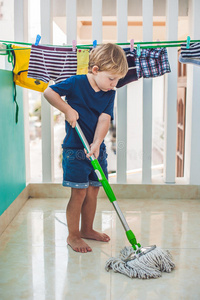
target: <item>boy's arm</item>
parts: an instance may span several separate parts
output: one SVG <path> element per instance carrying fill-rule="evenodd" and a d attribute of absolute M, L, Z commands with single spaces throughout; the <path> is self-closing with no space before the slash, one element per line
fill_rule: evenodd
<path fill-rule="evenodd" d="M 75 110 L 68 104 L 62 100 L 61 96 L 52 89 L 49 86 L 44 92 L 44 96 L 49 103 L 56 108 L 65 114 L 65 118 L 72 127 L 74 128 L 79 117 L 78 112 Z"/>
<path fill-rule="evenodd" d="M 92 155 L 94 154 L 95 158 L 98 158 L 99 154 L 99 150 L 100 146 L 104 139 L 109 129 L 111 118 L 110 114 L 102 113 L 99 117 L 97 125 L 94 136 L 93 143 L 89 146 L 91 146 L 91 151 L 87 155 L 88 158 Z"/>

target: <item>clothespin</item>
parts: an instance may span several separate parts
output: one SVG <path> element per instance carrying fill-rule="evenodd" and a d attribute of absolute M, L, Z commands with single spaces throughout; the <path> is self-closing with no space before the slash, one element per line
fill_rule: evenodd
<path fill-rule="evenodd" d="M 190 47 L 190 36 L 187 36 L 187 40 L 186 49 L 189 49 Z"/>
<path fill-rule="evenodd" d="M 0 54 L 5 54 L 3 55 L 7 54 L 6 48 L 7 50 L 7 45 L 2 43 L 0 43 Z M 5 51 L 4 52 L 4 50 L 5 50 Z"/>
<path fill-rule="evenodd" d="M 38 34 L 36 37 L 35 45 L 38 46 L 39 42 L 40 42 L 41 36 Z"/>
<path fill-rule="evenodd" d="M 141 54 L 140 45 L 141 44 L 137 44 L 137 55 L 139 58 Z"/>
<path fill-rule="evenodd" d="M 97 40 L 94 40 L 93 43 L 93 48 L 96 48 L 97 44 Z"/>
<path fill-rule="evenodd" d="M 134 39 L 131 39 L 130 42 L 130 51 L 132 52 L 134 48 Z"/>
<path fill-rule="evenodd" d="M 73 40 L 72 42 L 72 46 L 74 53 L 76 51 L 76 47 L 77 43 L 76 40 Z"/>

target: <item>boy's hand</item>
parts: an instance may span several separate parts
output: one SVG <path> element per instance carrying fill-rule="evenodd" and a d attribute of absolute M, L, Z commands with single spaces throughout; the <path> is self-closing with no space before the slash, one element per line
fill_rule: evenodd
<path fill-rule="evenodd" d="M 98 159 L 99 153 L 99 145 L 94 143 L 93 142 L 90 146 L 90 151 L 88 154 L 86 150 L 85 149 L 86 157 L 89 158 L 90 158 L 90 156 L 94 155 L 96 159 Z"/>
<path fill-rule="evenodd" d="M 65 114 L 65 118 L 67 121 L 72 127 L 73 129 L 76 125 L 76 121 L 79 119 L 79 115 L 77 111 L 75 110 L 70 106 L 68 106 L 67 112 Z"/>

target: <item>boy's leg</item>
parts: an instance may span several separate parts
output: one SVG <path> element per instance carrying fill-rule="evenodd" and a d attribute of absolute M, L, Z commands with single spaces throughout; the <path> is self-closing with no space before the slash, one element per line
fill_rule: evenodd
<path fill-rule="evenodd" d="M 71 197 L 68 204 L 66 211 L 67 223 L 68 225 L 69 235 L 67 239 L 67 243 L 71 246 L 74 251 L 84 253 L 92 251 L 92 250 L 81 238 L 80 232 L 79 229 L 79 223 L 82 205 L 86 196 L 87 189 L 78 189 L 72 188 L 71 191 Z"/>
<path fill-rule="evenodd" d="M 91 186 L 89 186 L 86 193 L 86 196 L 81 209 L 81 236 L 82 238 L 98 240 L 99 241 L 107 242 L 110 240 L 109 236 L 103 233 L 98 232 L 94 230 L 93 229 L 93 223 L 96 210 L 97 201 L 97 197 L 99 189 L 99 187 Z"/>

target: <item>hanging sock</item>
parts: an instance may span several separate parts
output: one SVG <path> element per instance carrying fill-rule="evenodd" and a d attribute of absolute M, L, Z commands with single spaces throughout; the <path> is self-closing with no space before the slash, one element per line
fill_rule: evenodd
<path fill-rule="evenodd" d="M 128 71 L 125 77 L 119 80 L 117 86 L 115 87 L 119 88 L 131 82 L 139 80 L 138 79 L 136 68 L 136 65 L 135 61 L 136 51 L 135 49 L 125 48 L 124 49 L 127 60 L 128 66 Z"/>
<path fill-rule="evenodd" d="M 88 73 L 89 55 L 89 50 L 85 49 L 84 50 L 82 49 L 78 49 L 77 52 L 77 73 L 75 74 L 79 75 L 86 74 Z"/>

